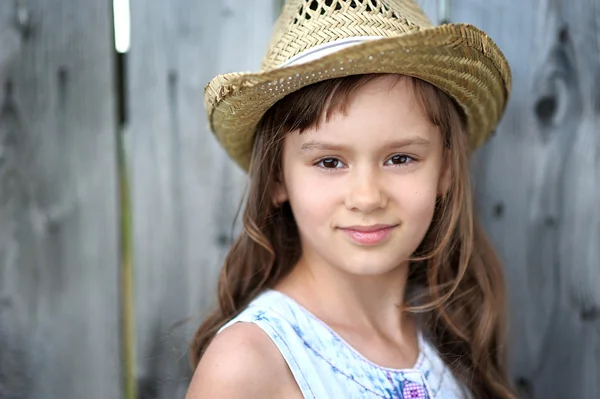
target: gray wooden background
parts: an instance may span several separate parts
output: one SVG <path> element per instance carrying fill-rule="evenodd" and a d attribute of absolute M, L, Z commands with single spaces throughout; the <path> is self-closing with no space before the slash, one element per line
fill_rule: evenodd
<path fill-rule="evenodd" d="M 135 325 L 135 375 L 139 398 L 183 398 L 189 381 L 187 343 L 213 300 L 218 269 L 231 240 L 234 217 L 246 178 L 228 159 L 207 130 L 202 100 L 203 85 L 217 73 L 257 69 L 281 0 L 131 0 L 132 46 L 123 63 L 118 63 L 114 50 L 111 0 L 0 0 L 0 398 L 125 398 L 123 333 L 119 184 L 117 167 L 119 138 L 125 143 L 132 206 Z M 511 315 L 511 372 L 524 398 L 600 398 L 600 26 L 600 0 L 448 0 L 449 21 L 472 23 L 482 28 L 501 46 L 513 68 L 514 86 L 507 113 L 494 138 L 472 160 L 479 210 L 505 265 L 509 287 Z M 432 20 L 439 23 L 439 0 L 419 0 Z M 118 110 L 125 109 L 123 125 Z"/>

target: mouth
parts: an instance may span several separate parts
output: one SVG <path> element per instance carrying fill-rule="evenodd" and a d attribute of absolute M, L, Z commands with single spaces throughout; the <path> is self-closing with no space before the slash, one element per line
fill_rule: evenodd
<path fill-rule="evenodd" d="M 393 225 L 387 224 L 375 224 L 377 225 L 363 226 L 351 226 L 339 228 L 342 232 L 354 242 L 361 245 L 376 245 L 381 243 L 389 237 L 393 230 L 398 224 Z"/>

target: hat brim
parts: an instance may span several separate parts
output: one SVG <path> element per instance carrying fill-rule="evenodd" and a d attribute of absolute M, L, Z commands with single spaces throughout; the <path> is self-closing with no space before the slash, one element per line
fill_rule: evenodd
<path fill-rule="evenodd" d="M 471 148 L 477 148 L 488 138 L 498 123 L 505 109 L 511 84 L 511 75 L 508 62 L 494 42 L 480 29 L 468 24 L 448 24 L 396 36 L 370 41 L 349 47 L 319 59 L 302 64 L 254 73 L 232 73 L 216 76 L 205 88 L 205 105 L 211 130 L 232 159 L 247 171 L 250 163 L 256 126 L 268 109 L 285 96 L 301 88 L 324 80 L 358 74 L 379 73 L 401 74 L 419 78 L 436 86 L 453 98 L 465 113 Z"/>

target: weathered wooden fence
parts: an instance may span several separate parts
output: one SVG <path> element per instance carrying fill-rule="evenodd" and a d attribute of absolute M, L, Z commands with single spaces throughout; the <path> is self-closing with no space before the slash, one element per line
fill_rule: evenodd
<path fill-rule="evenodd" d="M 33 1 L 17 2 L 2 0 L 0 4 L 0 154 L 0 398 L 119 398 L 120 392 L 118 286 L 118 216 L 116 179 L 115 104 L 111 12 L 108 4 L 94 0 Z"/>
<path fill-rule="evenodd" d="M 219 265 L 230 243 L 233 220 L 245 182 L 245 176 L 231 164 L 208 131 L 203 104 L 203 86 L 219 71 L 238 68 L 251 70 L 258 64 L 275 17 L 272 2 L 261 0 L 240 0 L 214 1 L 180 0 L 176 1 L 146 0 L 132 3 L 132 48 L 128 57 L 129 125 L 127 143 L 130 150 L 136 284 L 137 330 L 137 365 L 143 397 L 183 397 L 188 384 L 189 361 L 187 355 L 188 341 L 208 305 L 212 305 Z M 180 323 L 189 317 L 190 322 Z"/>
<path fill-rule="evenodd" d="M 480 152 L 474 168 L 482 214 L 487 228 L 502 255 L 508 276 L 512 322 L 512 372 L 518 385 L 527 397 L 544 398 L 578 397 L 600 398 L 600 78 L 600 2 L 596 0 L 563 1 L 559 0 L 541 0 L 524 3 L 516 1 L 487 2 L 467 1 L 456 2 L 455 15 L 460 20 L 477 22 L 500 42 L 513 66 L 514 72 L 514 90 L 506 117 L 495 139 Z"/>
<path fill-rule="evenodd" d="M 229 161 L 208 132 L 202 102 L 203 85 L 218 72 L 257 69 L 281 0 L 131 0 L 132 49 L 119 63 L 113 51 L 111 0 L 0 0 L 0 398 L 124 398 L 125 352 L 120 271 L 122 263 L 117 147 L 121 136 L 125 145 L 131 196 L 134 280 L 135 329 L 134 368 L 139 398 L 183 398 L 190 376 L 186 350 L 191 335 L 213 301 L 218 267 L 231 241 L 234 216 L 246 182 L 243 174 Z M 506 265 L 511 307 L 511 365 L 514 378 L 524 398 L 600 398 L 600 97 L 600 0 L 449 0 L 446 15 L 441 15 L 438 0 L 419 0 L 432 19 L 475 23 L 497 41 L 513 66 L 514 88 L 506 115 L 493 140 L 478 152 L 472 164 L 480 213 Z"/>

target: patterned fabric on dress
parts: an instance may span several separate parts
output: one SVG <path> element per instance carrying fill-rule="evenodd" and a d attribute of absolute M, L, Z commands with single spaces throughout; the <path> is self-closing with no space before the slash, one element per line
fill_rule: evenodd
<path fill-rule="evenodd" d="M 435 348 L 419 334 L 419 358 L 412 369 L 395 369 L 378 366 L 359 353 L 323 322 L 288 296 L 276 290 L 266 290 L 250 303 L 248 307 L 219 330 L 219 332 L 236 322 L 252 322 L 265 331 L 275 344 L 286 361 L 304 397 L 308 399 L 340 398 L 349 399 L 379 398 L 398 399 L 455 399 L 464 397 L 463 390 L 439 356 Z"/>

